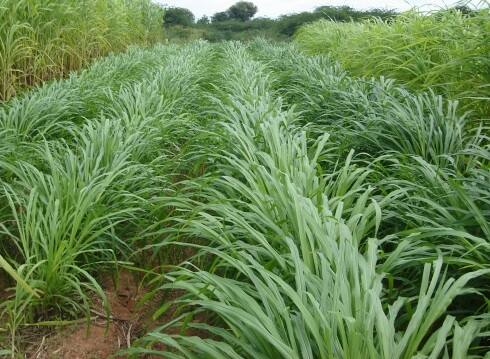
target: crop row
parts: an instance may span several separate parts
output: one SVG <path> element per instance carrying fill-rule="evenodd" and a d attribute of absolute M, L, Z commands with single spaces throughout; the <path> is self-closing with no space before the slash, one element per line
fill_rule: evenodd
<path fill-rule="evenodd" d="M 489 275 L 488 208 L 490 196 L 488 181 L 488 148 L 483 129 L 465 125 L 469 119 L 458 114 L 457 105 L 429 92 L 416 96 L 386 80 L 355 79 L 325 58 L 304 56 L 293 47 L 257 41 L 248 46 L 227 43 L 220 48 L 221 64 L 209 111 L 215 114 L 218 123 L 206 129 L 212 139 L 222 143 L 221 150 L 201 148 L 199 154 L 210 162 L 206 176 L 182 183 L 183 192 L 167 205 L 172 209 L 155 232 L 167 238 L 154 244 L 153 250 L 187 245 L 198 251 L 192 260 L 154 280 L 163 284 L 155 291 L 182 290 L 187 293 L 176 301 L 184 309 L 181 316 L 143 337 L 130 352 L 138 355 L 156 352 L 157 342 L 174 349 L 177 357 L 242 358 L 411 358 L 417 356 L 437 357 L 449 352 L 454 358 L 485 354 L 488 316 L 486 283 Z M 209 334 L 199 337 L 174 334 L 175 329 L 187 326 Z M 201 317 L 204 313 L 214 319 L 204 323 L 188 319 Z M 167 303 L 157 313 L 161 314 L 170 308 Z"/>
<path fill-rule="evenodd" d="M 388 358 L 484 356 L 488 345 L 488 309 L 490 188 L 488 136 L 485 127 L 459 112 L 457 104 L 431 92 L 414 94 L 390 80 L 354 78 L 325 56 L 305 56 L 292 45 L 277 45 L 258 40 L 247 45 L 232 43 L 158 47 L 109 57 L 64 81 L 54 82 L 5 104 L 0 110 L 1 266 L 10 274 L 14 291 L 2 305 L 13 352 L 26 324 L 77 318 L 80 312 L 88 313 L 93 294 L 104 299 L 104 293 L 97 281 L 99 271 L 130 263 L 147 271 L 154 293 L 176 291 L 184 295 L 156 310 L 155 319 L 177 305 L 176 317 L 136 341 L 128 353 L 137 356 L 154 353 L 172 357 L 227 358 Z M 176 252 L 181 264 L 173 266 L 163 260 Z M 199 330 L 200 337 L 183 335 L 188 326 Z"/>
<path fill-rule="evenodd" d="M 152 218 L 148 202 L 156 193 L 165 189 L 170 173 L 165 169 L 180 145 L 192 131 L 190 118 L 180 116 L 180 111 L 193 108 L 199 79 L 202 75 L 202 60 L 210 50 L 203 45 L 197 44 L 186 49 L 159 46 L 151 50 L 132 50 L 123 55 L 109 57 L 67 80 L 55 82 L 9 102 L 0 110 L 0 177 L 2 188 L 0 213 L 2 246 L 2 267 L 14 276 L 16 286 L 10 298 L 2 303 L 2 312 L 7 318 L 6 327 L 11 335 L 13 352 L 16 342 L 15 335 L 21 325 L 59 318 L 73 318 L 83 311 L 88 314 L 89 300 L 94 292 L 104 299 L 104 295 L 94 275 L 104 268 L 112 268 L 117 261 L 124 261 L 133 252 L 132 237 L 141 231 Z"/>

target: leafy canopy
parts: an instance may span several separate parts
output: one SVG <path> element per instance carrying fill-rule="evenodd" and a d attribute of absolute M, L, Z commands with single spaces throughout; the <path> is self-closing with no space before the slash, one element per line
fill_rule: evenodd
<path fill-rule="evenodd" d="M 251 20 L 258 10 L 257 6 L 251 2 L 243 1 L 239 1 L 230 7 L 227 11 L 215 13 L 212 17 L 212 22 L 221 22 L 229 20 L 236 20 L 245 22 Z"/>
<path fill-rule="evenodd" d="M 189 9 L 177 7 L 172 7 L 165 10 L 164 22 L 166 26 L 173 26 L 177 25 L 186 26 L 190 26 L 194 23 L 195 17 L 193 13 Z"/>
<path fill-rule="evenodd" d="M 256 5 L 255 5 L 251 2 L 244 1 L 240 1 L 230 7 L 228 11 L 230 19 L 235 19 L 243 21 L 247 21 L 249 20 L 257 13 L 258 9 Z"/>

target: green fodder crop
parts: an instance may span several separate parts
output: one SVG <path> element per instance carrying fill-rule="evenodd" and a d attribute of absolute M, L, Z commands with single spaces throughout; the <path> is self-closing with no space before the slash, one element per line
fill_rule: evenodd
<path fill-rule="evenodd" d="M 160 46 L 147 50 L 132 50 L 123 55 L 109 57 L 67 80 L 54 82 L 5 104 L 0 112 L 0 182 L 1 186 L 0 229 L 0 265 L 13 279 L 13 290 L 8 298 L 1 303 L 2 316 L 7 316 L 6 328 L 11 333 L 12 351 L 19 342 L 16 338 L 19 326 L 61 318 L 72 319 L 84 312 L 87 316 L 92 294 L 105 298 L 96 280 L 96 272 L 105 267 L 110 268 L 129 257 L 133 252 L 132 239 L 152 221 L 150 198 L 165 190 L 172 168 L 177 166 L 175 157 L 191 132 L 191 114 L 196 105 L 208 44 L 198 43 L 182 49 Z"/>
<path fill-rule="evenodd" d="M 461 102 L 461 110 L 474 112 L 479 118 L 487 118 L 490 111 L 490 44 L 490 9 L 483 9 L 468 15 L 456 10 L 442 11 L 429 15 L 410 12 L 398 16 L 388 23 L 378 20 L 371 20 L 361 23 L 338 23 L 324 20 L 304 26 L 296 35 L 296 41 L 302 49 L 311 54 L 327 54 L 337 61 L 354 76 L 377 77 L 382 76 L 394 79 L 415 91 L 425 91 L 429 89 Z"/>
<path fill-rule="evenodd" d="M 326 56 L 308 56 L 292 45 L 256 41 L 246 45 L 237 42 L 212 45 L 201 41 L 183 46 L 158 46 L 144 50 L 132 48 L 122 55 L 110 55 L 64 80 L 57 80 L 8 101 L 0 106 L 0 266 L 11 287 L 0 307 L 3 324 L 0 335 L 9 335 L 11 354 L 20 349 L 25 326 L 54 325 L 88 315 L 93 297 L 104 297 L 97 273 L 123 263 L 143 266 L 153 290 L 144 297 L 177 298 L 160 304 L 153 319 L 173 317 L 135 341 L 127 353 L 140 357 L 151 353 L 170 358 L 446 358 L 484 357 L 488 351 L 489 328 L 490 228 L 489 144 L 484 122 L 460 112 L 457 104 L 430 90 L 415 94 L 389 78 L 356 78 Z"/>
<path fill-rule="evenodd" d="M 133 0 L 129 1 L 115 0 L 106 1 L 96 0 L 83 1 L 73 0 L 28 1 L 0 0 L 0 101 L 7 100 L 24 88 L 35 85 L 47 80 L 66 76 L 69 72 L 87 65 L 93 58 L 105 55 L 110 52 L 124 50 L 129 44 L 150 44 L 162 39 L 163 9 L 148 0 Z"/>
<path fill-rule="evenodd" d="M 301 54 L 293 48 L 257 44 L 252 48 L 254 56 L 269 64 L 278 80 L 275 85 L 286 100 L 303 114 L 301 121 L 309 131 L 313 140 L 328 130 L 336 147 L 335 151 L 339 159 L 346 158 L 350 151 L 355 150 L 364 164 L 368 164 L 372 172 L 371 184 L 382 193 L 389 193 L 394 189 L 402 190 L 400 199 L 395 201 L 380 230 L 386 225 L 388 235 L 399 232 L 412 238 L 419 237 L 428 247 L 437 244 L 437 249 L 445 252 L 444 258 L 458 270 L 488 268 L 490 245 L 488 229 L 490 189 L 485 183 L 488 179 L 489 157 L 488 139 L 483 122 L 473 122 L 474 129 L 467 125 L 468 116 L 458 115 L 457 104 L 430 93 L 415 95 L 394 85 L 393 81 L 382 79 L 359 79 L 350 77 L 336 65 L 329 64 L 328 59 L 320 56 L 310 57 Z"/>
<path fill-rule="evenodd" d="M 344 129 L 338 122 L 375 120 L 373 110 L 379 111 L 379 128 L 386 126 L 385 120 L 398 121 L 389 111 L 391 99 L 399 101 L 392 108 L 420 117 L 437 128 L 446 125 L 432 116 L 438 111 L 437 99 L 424 105 L 425 100 L 395 87 L 373 96 L 384 83 L 366 83 L 351 78 L 322 59 L 304 57 L 292 47 L 258 42 L 247 48 L 239 44 L 220 45 L 221 57 L 213 99 L 213 112 L 219 122 L 208 137 L 220 139 L 225 149 L 215 154 L 214 148 L 203 149 L 203 156 L 214 158 L 208 176 L 181 183 L 192 194 L 169 201 L 168 197 L 160 198 L 161 206 L 174 209 L 154 233 L 164 236 L 151 249 L 165 248 L 169 244 L 192 247 L 198 252 L 191 260 L 155 279 L 160 286 L 156 291 L 183 290 L 186 294 L 176 300 L 179 315 L 142 338 L 129 352 L 135 355 L 152 354 L 175 358 L 383 358 L 445 357 L 464 358 L 470 353 L 478 358 L 486 354 L 489 323 L 488 313 L 488 240 L 485 221 L 446 222 L 444 216 L 470 219 L 473 210 L 488 222 L 488 184 L 479 189 L 458 187 L 455 182 L 466 179 L 473 169 L 489 168 L 486 160 L 455 145 L 448 150 L 447 162 L 436 153 L 443 150 L 437 142 L 433 144 L 434 153 L 421 148 L 395 144 L 380 137 L 378 145 L 367 146 L 374 152 L 354 153 L 367 139 L 358 124 Z M 433 178 L 428 172 L 425 179 L 419 174 L 425 167 L 448 174 L 459 154 L 473 160 L 464 173 L 456 172 L 454 182 L 442 176 Z M 428 178 L 441 181 L 441 188 L 463 193 L 471 198 L 452 199 L 449 195 L 429 194 Z M 189 327 L 207 335 L 189 336 L 175 330 Z M 488 151 L 474 139 L 467 148 Z M 416 123 L 408 137 L 420 130 L 422 125 Z M 171 307 L 165 302 L 156 318 Z M 430 164 L 415 164 L 426 156 Z M 210 316 L 206 322 L 191 319 Z M 423 136 L 415 140 L 421 143 L 429 138 Z M 161 344 L 165 345 L 167 352 L 158 351 Z M 379 131 L 373 129 L 371 142 Z M 351 88 L 335 88 L 342 83 Z M 473 201 L 483 194 L 481 202 Z"/>

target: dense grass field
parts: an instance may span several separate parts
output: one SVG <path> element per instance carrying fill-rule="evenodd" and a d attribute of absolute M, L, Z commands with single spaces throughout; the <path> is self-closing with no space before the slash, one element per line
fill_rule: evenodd
<path fill-rule="evenodd" d="M 162 293 L 175 292 L 174 301 L 160 301 L 153 317 L 159 325 L 141 331 L 125 354 L 140 358 L 149 355 L 171 358 L 488 358 L 490 327 L 489 305 L 490 255 L 490 184 L 488 132 L 483 122 L 460 111 L 457 103 L 431 92 L 414 93 L 386 78 L 354 78 L 326 55 L 307 56 L 291 44 L 274 44 L 259 40 L 246 44 L 231 42 L 213 45 L 205 42 L 130 50 L 125 54 L 108 56 L 67 79 L 54 81 L 11 100 L 0 107 L 0 265 L 10 288 L 1 296 L 2 354 L 14 356 L 22 351 L 27 328 L 66 325 L 67 321 L 89 318 L 94 300 L 109 304 L 100 281 L 100 273 L 126 267 L 145 274 L 146 300 L 157 300 Z M 177 309 L 169 321 L 157 322 L 172 307 Z M 187 327 L 200 334 L 185 335 Z"/>
<path fill-rule="evenodd" d="M 296 35 L 296 40 L 300 47 L 308 53 L 329 55 L 353 75 L 391 78 L 415 91 L 435 91 L 461 103 L 461 109 L 474 112 L 474 116 L 488 119 L 490 111 L 490 11 L 488 7 L 466 13 L 454 10 L 440 11 L 428 16 L 414 11 L 395 17 L 393 21 L 369 20 L 362 23 L 339 23 L 323 20 L 307 25 L 300 29 Z"/>
<path fill-rule="evenodd" d="M 106 55 L 111 52 L 121 51 L 133 44 L 143 45 L 155 43 L 163 38 L 162 22 L 164 10 L 149 0 L 46 0 L 42 1 L 22 0 L 0 0 L 0 101 L 5 101 L 27 88 L 54 78 L 61 78 L 87 65 L 95 58 Z"/>

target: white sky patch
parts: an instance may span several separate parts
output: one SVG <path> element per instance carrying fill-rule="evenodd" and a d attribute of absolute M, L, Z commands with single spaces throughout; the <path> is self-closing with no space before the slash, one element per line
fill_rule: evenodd
<path fill-rule="evenodd" d="M 276 17 L 280 15 L 312 10 L 319 6 L 325 5 L 336 6 L 348 5 L 354 8 L 361 9 L 381 8 L 384 9 L 395 9 L 400 11 L 407 10 L 415 6 L 427 10 L 447 7 L 457 4 L 459 0 L 332 0 L 328 1 L 310 0 L 249 0 L 258 6 L 259 11 L 257 16 Z M 193 12 L 196 17 L 196 19 L 204 15 L 210 16 L 217 12 L 226 10 L 239 0 L 213 0 L 209 1 L 203 0 L 154 0 L 159 3 L 170 6 L 181 7 L 187 8 Z"/>

